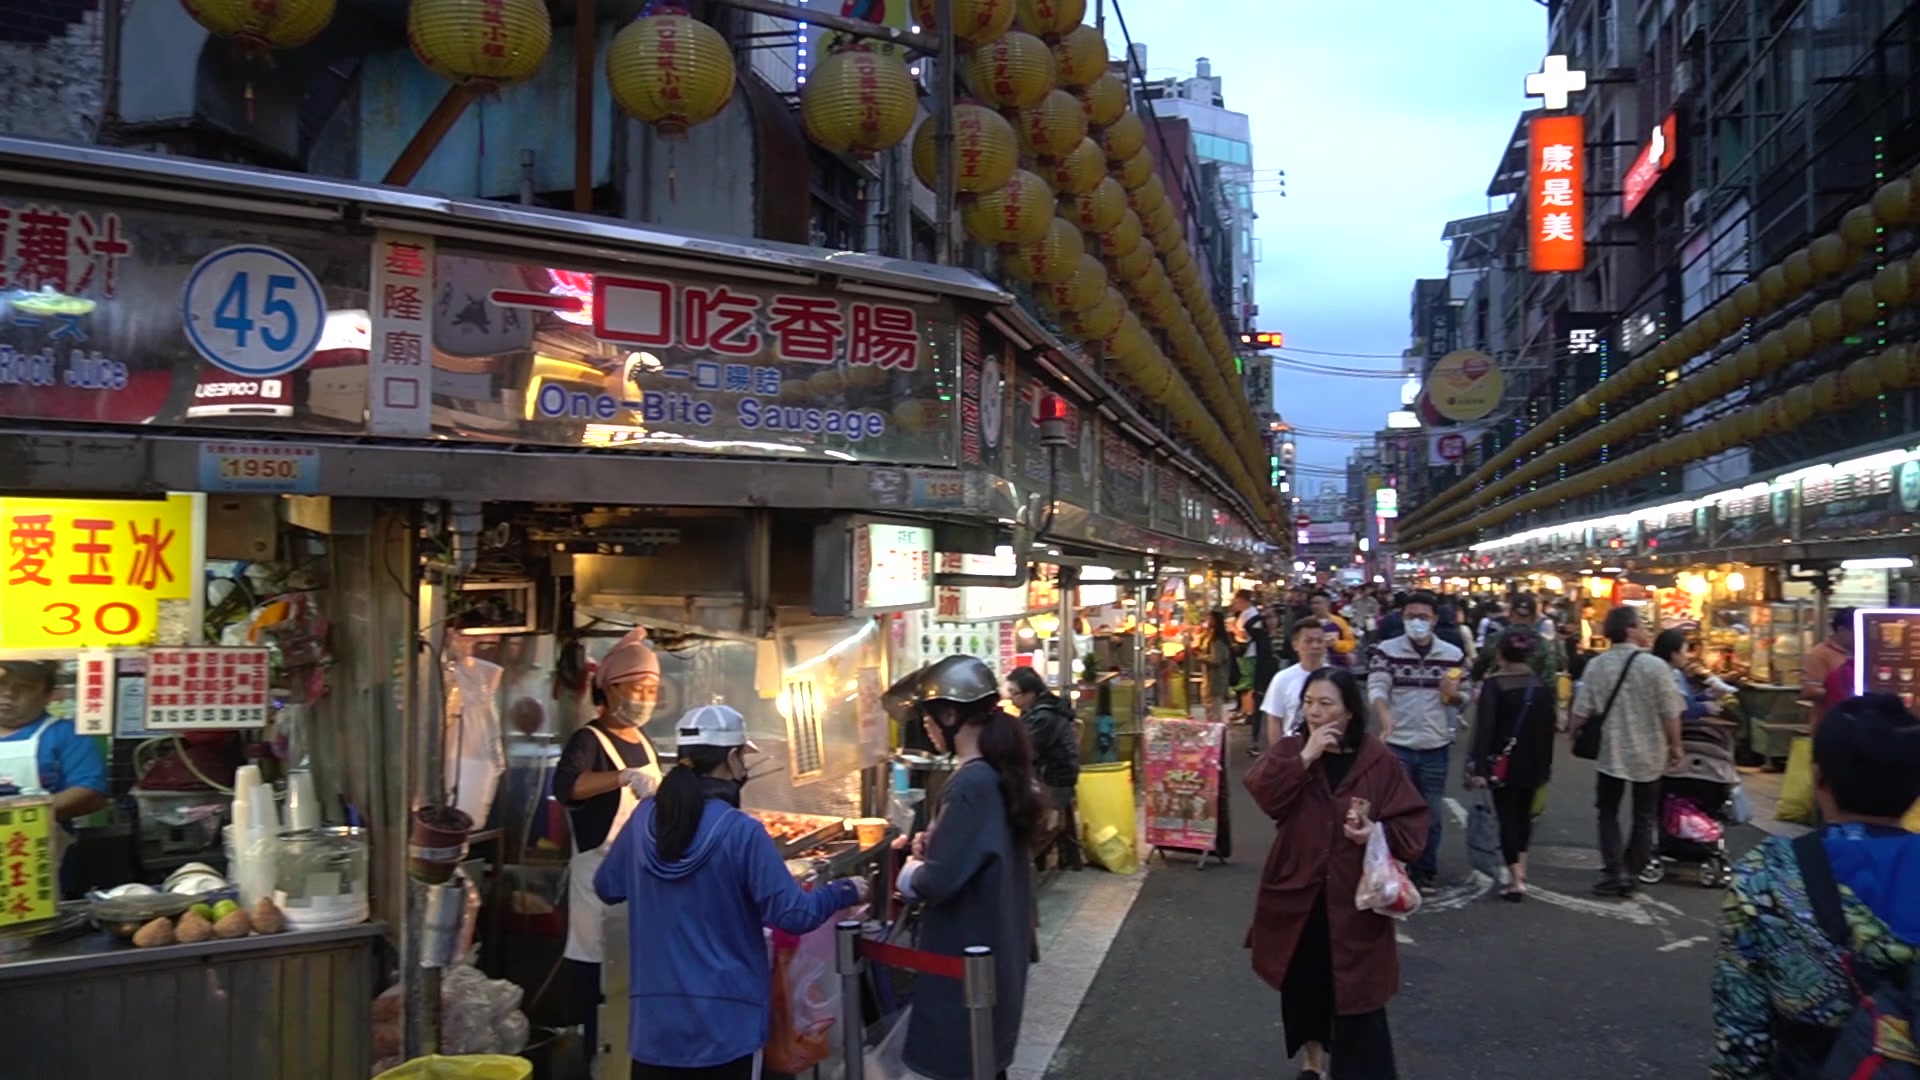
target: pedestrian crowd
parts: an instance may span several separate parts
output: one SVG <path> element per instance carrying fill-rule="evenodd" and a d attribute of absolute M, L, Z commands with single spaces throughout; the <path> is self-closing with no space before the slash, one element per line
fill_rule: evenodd
<path fill-rule="evenodd" d="M 1413 886 L 1429 895 L 1450 885 L 1439 874 L 1445 792 L 1461 746 L 1463 782 L 1484 799 L 1469 821 L 1468 847 L 1476 867 L 1502 879 L 1504 901 L 1525 900 L 1530 832 L 1545 803 L 1562 732 L 1573 755 L 1595 763 L 1596 837 L 1603 866 L 1593 892 L 1622 900 L 1661 878 L 1667 860 L 1695 860 L 1705 881 L 1730 884 L 1713 984 L 1714 1080 L 1835 1077 L 1909 1080 L 1920 1072 L 1912 1025 L 1920 1005 L 1920 836 L 1905 829 L 1920 808 L 1920 719 L 1895 695 L 1852 696 L 1852 612 L 1835 612 L 1833 633 L 1808 658 L 1803 696 L 1814 704 L 1813 769 L 1821 826 L 1800 839 L 1770 838 L 1730 866 L 1723 838 L 1743 802 L 1721 699 L 1732 688 L 1696 672 L 1697 647 L 1681 629 L 1655 633 L 1638 606 L 1595 607 L 1518 593 L 1496 603 L 1361 587 L 1341 595 L 1297 587 L 1266 609 L 1248 592 L 1215 618 L 1209 676 L 1248 683 L 1237 718 L 1250 724 L 1255 762 L 1244 785 L 1276 826 L 1247 939 L 1256 972 L 1280 993 L 1288 1056 L 1301 1059 L 1303 1080 L 1391 1080 L 1398 1075 L 1384 1009 L 1399 985 L 1393 917 L 1399 913 L 1368 902 L 1367 881 L 1381 849 L 1404 866 Z M 1209 697 L 1219 717 L 1231 697 L 1217 689 Z"/>

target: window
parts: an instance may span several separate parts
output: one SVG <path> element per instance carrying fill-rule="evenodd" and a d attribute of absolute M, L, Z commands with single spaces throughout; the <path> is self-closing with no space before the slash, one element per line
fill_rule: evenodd
<path fill-rule="evenodd" d="M 1195 132 L 1193 136 L 1196 155 L 1204 160 L 1244 166 L 1250 164 L 1250 148 L 1247 142 L 1204 133 Z"/>

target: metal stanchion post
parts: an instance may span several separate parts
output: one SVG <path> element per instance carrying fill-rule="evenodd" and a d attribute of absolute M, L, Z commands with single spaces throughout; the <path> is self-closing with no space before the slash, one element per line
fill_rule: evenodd
<path fill-rule="evenodd" d="M 842 978 L 842 1043 L 846 1080 L 864 1080 L 864 1045 L 865 1027 L 862 1003 L 862 987 L 865 962 L 859 950 L 862 928 L 862 922 L 849 920 L 836 923 L 836 968 Z"/>
<path fill-rule="evenodd" d="M 963 995 L 969 1019 L 972 1064 L 971 1069 L 973 1080 L 991 1080 L 998 1073 L 994 1025 L 994 1009 L 996 1002 L 994 959 L 990 947 L 972 946 L 964 949 Z"/>

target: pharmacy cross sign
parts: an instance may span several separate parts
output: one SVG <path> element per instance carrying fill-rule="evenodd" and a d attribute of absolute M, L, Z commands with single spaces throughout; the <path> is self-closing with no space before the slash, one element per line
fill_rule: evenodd
<path fill-rule="evenodd" d="M 1545 58 L 1542 70 L 1525 76 L 1526 96 L 1543 98 L 1544 107 L 1549 110 L 1562 110 L 1568 108 L 1570 95 L 1585 90 L 1587 86 L 1587 72 L 1570 69 L 1567 57 L 1563 55 L 1550 55 Z"/>

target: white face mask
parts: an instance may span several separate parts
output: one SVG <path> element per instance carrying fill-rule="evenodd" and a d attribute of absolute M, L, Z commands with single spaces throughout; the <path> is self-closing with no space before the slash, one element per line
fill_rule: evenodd
<path fill-rule="evenodd" d="M 1432 637 L 1433 625 L 1430 620 L 1422 618 L 1406 619 L 1405 628 L 1408 636 L 1417 641 L 1425 641 Z"/>
<path fill-rule="evenodd" d="M 623 723 L 638 727 L 644 727 L 650 721 L 655 704 L 634 699 L 627 700 L 610 706 L 609 711 L 610 716 Z"/>

